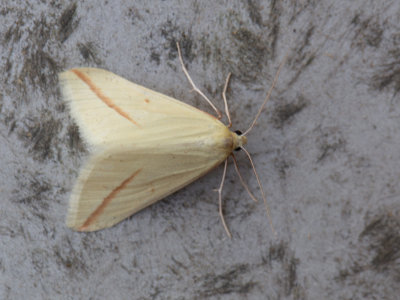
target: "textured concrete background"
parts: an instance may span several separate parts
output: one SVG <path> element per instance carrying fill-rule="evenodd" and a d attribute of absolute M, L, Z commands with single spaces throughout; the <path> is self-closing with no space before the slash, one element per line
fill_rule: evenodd
<path fill-rule="evenodd" d="M 63 1 L 3 1 L 0 5 L 0 167 L 0 299 L 7 299 L 264 299 L 393 299 L 400 294 L 400 165 L 400 35 L 399 26 L 400 6 L 398 1 L 243 1 L 81 1 L 74 3 Z M 222 168 L 218 168 L 200 180 L 112 228 L 93 233 L 75 233 L 64 225 L 70 190 L 87 155 L 77 129 L 60 97 L 57 84 L 57 72 L 76 66 L 94 66 L 107 69 L 140 84 L 211 112 L 206 103 L 192 92 L 180 68 L 175 45 L 176 40 L 181 42 L 188 70 L 198 86 L 222 108 L 221 92 L 227 72 L 233 72 L 228 97 L 235 129 L 246 129 L 263 100 L 279 64 L 287 53 L 288 58 L 271 99 L 249 138 L 248 150 L 252 153 L 267 194 L 278 238 L 272 236 L 262 203 L 253 203 L 240 184 L 232 166 L 228 172 L 224 194 L 226 220 L 233 234 L 232 240 L 228 240 L 218 217 L 217 194 L 212 190 L 219 185 Z M 243 153 L 237 154 L 241 169 L 251 189 L 259 196 L 255 178 Z"/>

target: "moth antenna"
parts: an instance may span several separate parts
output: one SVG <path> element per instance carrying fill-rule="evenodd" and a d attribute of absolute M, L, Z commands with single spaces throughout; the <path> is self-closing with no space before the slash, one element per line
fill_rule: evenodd
<path fill-rule="evenodd" d="M 252 160 L 251 156 L 247 150 L 242 146 L 241 149 L 245 152 L 248 157 L 253 169 L 255 175 L 259 186 L 261 191 L 262 197 L 265 205 L 267 216 L 268 217 L 271 229 L 275 236 L 277 236 L 277 234 L 272 223 L 269 206 L 268 206 L 264 191 L 260 180 L 254 164 Z"/>
<path fill-rule="evenodd" d="M 247 134 L 251 131 L 258 119 L 265 105 L 270 98 L 272 92 L 274 87 L 275 87 L 277 81 L 280 73 L 287 59 L 287 55 L 286 55 L 280 65 L 277 71 L 272 84 L 263 103 L 257 113 L 251 125 L 250 126 L 242 135 L 246 135 Z"/>
<path fill-rule="evenodd" d="M 218 190 L 217 189 L 219 196 L 219 214 L 224 228 L 229 238 L 231 238 L 232 237 L 230 232 L 226 224 L 223 213 L 222 208 L 222 190 L 226 174 L 227 168 L 227 159 L 225 159 L 224 169 L 222 178 L 220 186 Z"/>
<path fill-rule="evenodd" d="M 224 87 L 222 94 L 222 95 L 224 101 L 225 111 L 229 123 L 227 127 L 230 128 L 231 128 L 232 124 L 231 119 L 227 102 L 226 97 L 226 91 L 230 80 L 231 74 L 232 73 L 229 73 L 226 79 Z"/>
<path fill-rule="evenodd" d="M 204 94 L 200 89 L 198 89 L 196 85 L 195 85 L 188 72 L 183 61 L 183 60 L 180 47 L 179 42 L 176 43 L 177 46 L 178 54 L 182 69 L 184 73 L 191 85 L 194 91 L 196 92 L 206 100 L 211 106 L 215 111 L 217 113 L 218 119 L 221 119 L 222 116 L 220 112 L 208 98 Z"/>
<path fill-rule="evenodd" d="M 232 158 L 233 158 L 235 169 L 243 186 L 246 190 L 252 199 L 256 202 L 258 202 L 254 195 L 251 192 L 249 188 L 245 182 L 244 183 L 243 177 L 242 177 L 238 167 L 236 159 L 233 153 L 231 153 Z"/>

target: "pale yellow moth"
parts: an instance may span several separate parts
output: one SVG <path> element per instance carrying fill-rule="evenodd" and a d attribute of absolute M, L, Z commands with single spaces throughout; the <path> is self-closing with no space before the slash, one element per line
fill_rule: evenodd
<path fill-rule="evenodd" d="M 230 237 L 230 233 L 225 223 L 222 212 L 221 193 L 227 165 L 227 158 L 231 155 L 233 150 L 243 148 L 247 141 L 246 135 L 255 123 L 270 94 L 279 72 L 277 74 L 267 97 L 248 131 L 241 135 L 231 131 L 219 120 L 220 114 L 213 104 L 197 88 L 189 76 L 182 60 L 179 45 L 177 45 L 182 68 L 194 89 L 208 101 L 217 112 L 219 119 L 183 102 L 133 83 L 106 70 L 93 68 L 78 68 L 65 71 L 59 75 L 61 91 L 90 154 L 79 175 L 71 194 L 67 219 L 67 226 L 78 231 L 92 231 L 110 227 L 146 207 L 187 185 L 225 161 L 223 177 L 219 190 L 219 210 L 223 225 Z M 228 75 L 223 94 L 227 115 L 230 121 L 225 94 L 229 78 Z M 239 172 L 240 181 L 244 182 Z"/>

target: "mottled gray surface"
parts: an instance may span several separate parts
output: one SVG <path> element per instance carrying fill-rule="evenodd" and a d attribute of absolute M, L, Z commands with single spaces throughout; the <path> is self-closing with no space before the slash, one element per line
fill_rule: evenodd
<path fill-rule="evenodd" d="M 0 299 L 267 299 L 393 299 L 400 294 L 400 162 L 400 37 L 399 24 L 400 6 L 398 1 L 174 1 L 81 1 L 71 4 L 67 1 L 2 1 L 0 7 L 0 113 Z M 76 127 L 59 95 L 56 73 L 75 66 L 96 66 L 110 70 L 133 81 L 211 112 L 206 103 L 192 92 L 180 68 L 174 43 L 181 41 L 185 61 L 194 80 L 222 108 L 220 93 L 227 73 L 233 73 L 228 96 L 235 129 L 246 129 L 263 100 L 279 64 L 287 53 L 288 58 L 271 99 L 249 139 L 248 149 L 252 154 L 267 194 L 278 238 L 273 237 L 262 203 L 252 203 L 230 166 L 224 192 L 226 220 L 233 234 L 232 241 L 227 238 L 218 216 L 217 194 L 212 190 L 219 185 L 222 169 L 218 168 L 200 180 L 112 228 L 94 233 L 75 233 L 64 225 L 70 190 L 86 155 Z M 257 184 L 245 156 L 238 152 L 241 169 L 251 189 L 259 196 Z"/>

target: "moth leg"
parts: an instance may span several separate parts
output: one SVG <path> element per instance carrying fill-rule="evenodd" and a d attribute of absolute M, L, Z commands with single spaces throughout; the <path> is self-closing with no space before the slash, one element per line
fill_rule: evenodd
<path fill-rule="evenodd" d="M 235 169 L 243 186 L 246 190 L 251 198 L 256 202 L 258 202 L 254 195 L 251 192 L 248 186 L 244 181 L 239 170 L 236 159 L 233 153 L 231 153 L 232 158 L 234 162 Z"/>
<path fill-rule="evenodd" d="M 224 87 L 222 94 L 223 100 L 224 100 L 225 112 L 229 123 L 227 127 L 230 128 L 231 128 L 232 124 L 231 120 L 228 106 L 226 98 L 226 91 L 230 80 L 231 74 L 232 73 L 229 73 L 226 79 Z"/>
<path fill-rule="evenodd" d="M 219 198 L 219 215 L 220 215 L 223 226 L 229 238 L 231 238 L 232 237 L 230 232 L 226 224 L 223 213 L 222 206 L 222 190 L 226 174 L 227 168 L 227 164 L 228 160 L 226 158 L 225 160 L 224 169 L 222 178 L 220 186 L 218 190 Z"/>
<path fill-rule="evenodd" d="M 260 180 L 254 164 L 250 154 L 243 146 L 241 148 L 245 153 L 247 156 L 250 162 L 257 181 L 261 192 L 265 207 L 267 215 L 270 225 L 272 231 L 275 236 L 277 236 L 277 234 L 275 230 L 273 225 L 269 207 L 267 203 L 266 197 Z"/>
<path fill-rule="evenodd" d="M 221 119 L 222 116 L 220 112 L 208 98 L 204 94 L 201 90 L 197 88 L 190 76 L 184 64 L 182 56 L 180 47 L 178 42 L 176 43 L 177 47 L 178 53 L 179 58 L 182 68 L 183 71 L 191 85 L 194 91 L 195 91 L 207 101 L 215 111 L 217 113 L 218 119 Z"/>

